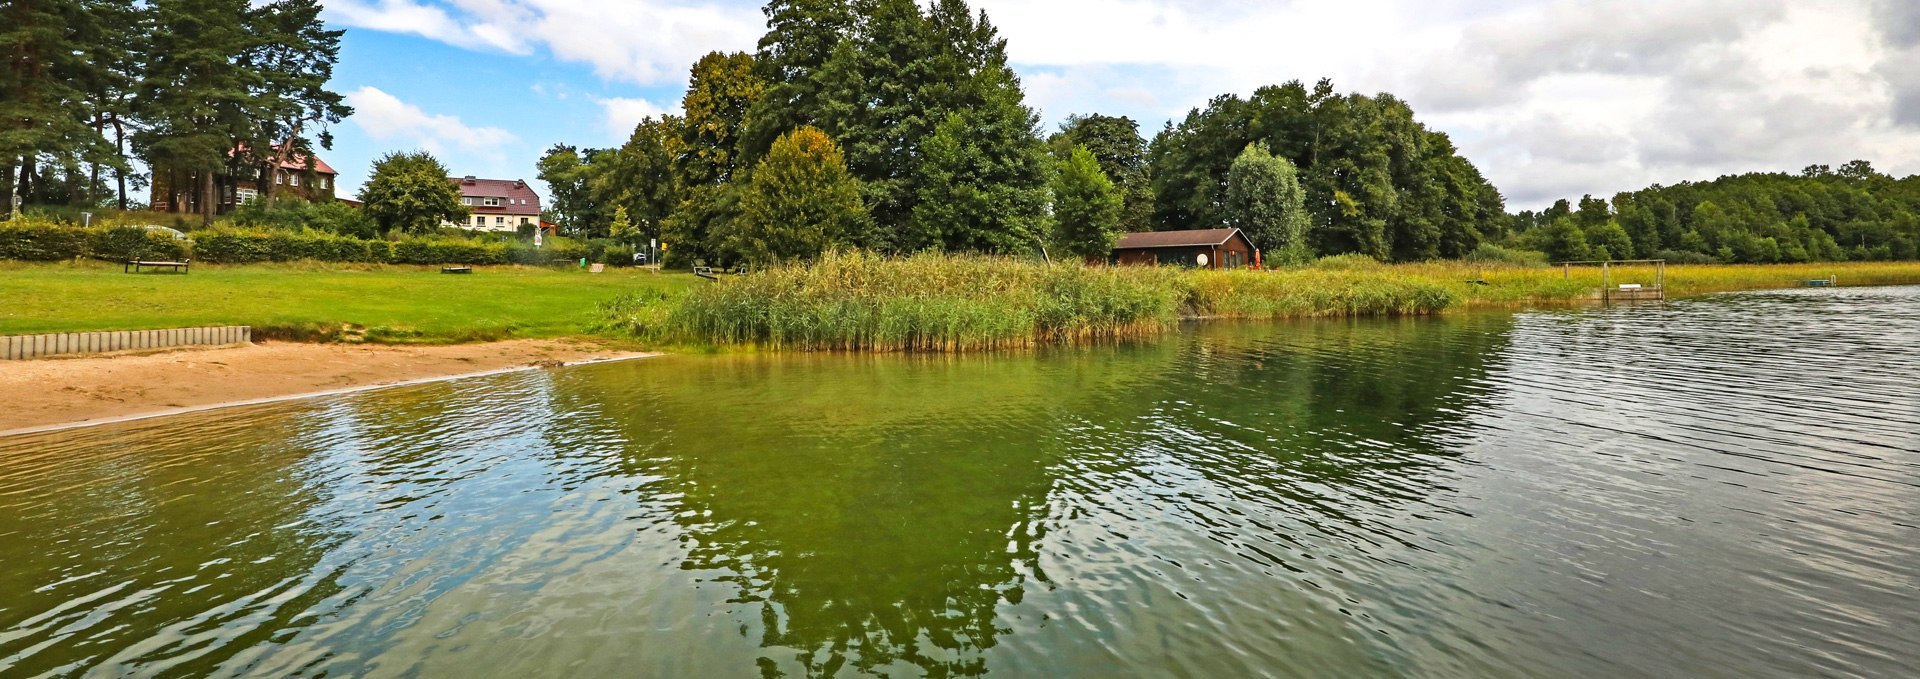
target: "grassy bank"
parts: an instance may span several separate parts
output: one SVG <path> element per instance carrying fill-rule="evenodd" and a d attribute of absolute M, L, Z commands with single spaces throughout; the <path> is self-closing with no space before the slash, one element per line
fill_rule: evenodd
<path fill-rule="evenodd" d="M 581 335 L 595 321 L 595 305 L 626 290 L 679 290 L 698 280 L 687 274 L 658 274 L 625 268 L 594 275 L 580 270 L 515 267 L 482 267 L 470 275 L 442 275 L 436 267 L 299 263 L 234 266 L 195 265 L 190 274 L 123 274 L 119 265 L 85 261 L 47 264 L 0 262 L 0 335 L 73 331 L 122 330 L 234 324 L 255 326 L 258 336 L 315 341 L 341 339 L 343 326 L 356 326 L 368 341 L 395 343 L 440 343 Z"/>
<path fill-rule="evenodd" d="M 674 293 L 658 289 L 633 292 L 603 306 L 604 328 L 630 333 L 652 344 L 699 346 L 752 346 L 771 349 L 896 351 L 911 350 L 954 351 L 1152 335 L 1188 318 L 1253 319 L 1422 315 L 1465 306 L 1505 306 L 1574 302 L 1592 295 L 1601 285 L 1601 270 L 1478 265 L 1459 261 L 1386 266 L 1362 259 L 1331 258 L 1309 266 L 1269 272 L 1180 270 L 1167 268 L 1054 266 L 1004 259 L 926 255 L 891 260 L 864 254 L 839 254 L 811 266 L 774 269 Z M 1665 283 L 1672 295 L 1796 286 L 1808 279 L 1836 276 L 1842 285 L 1920 284 L 1920 262 L 1791 265 L 1728 265 L 1668 267 Z M 1613 269 L 1609 282 L 1654 284 L 1652 267 Z"/>

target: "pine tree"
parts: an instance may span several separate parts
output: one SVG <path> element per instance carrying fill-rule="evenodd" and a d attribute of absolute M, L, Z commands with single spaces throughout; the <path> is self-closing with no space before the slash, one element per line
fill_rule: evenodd
<path fill-rule="evenodd" d="M 1053 180 L 1053 214 L 1055 222 L 1055 239 L 1067 252 L 1084 259 L 1105 259 L 1120 235 L 1123 199 L 1119 190 L 1103 171 L 1094 153 L 1084 146 L 1075 146 L 1067 154 Z"/>
<path fill-rule="evenodd" d="M 779 138 L 755 168 L 740 201 L 740 215 L 736 228 L 729 233 L 728 249 L 759 265 L 816 257 L 828 248 L 852 244 L 864 227 L 868 215 L 861 201 L 859 184 L 847 170 L 843 154 L 826 134 L 814 127 L 803 127 Z"/>
<path fill-rule="evenodd" d="M 40 193 L 33 184 L 41 174 L 36 168 L 43 157 L 99 162 L 111 157 L 111 151 L 94 127 L 91 108 L 77 104 L 88 100 L 85 88 L 104 79 L 105 69 L 88 58 L 90 45 L 119 37 L 108 35 L 100 17 L 85 0 L 11 0 L 0 7 L 0 52 L 8 56 L 0 69 L 0 175 L 0 188 L 9 189 L 4 198 Z"/>

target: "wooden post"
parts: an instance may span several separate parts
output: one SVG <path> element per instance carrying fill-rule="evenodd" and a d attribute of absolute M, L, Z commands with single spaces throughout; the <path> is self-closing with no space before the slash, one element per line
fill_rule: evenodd
<path fill-rule="evenodd" d="M 1610 301 L 1611 296 L 1610 277 L 1610 262 L 1602 262 L 1603 278 L 1602 285 L 1603 301 Z"/>
<path fill-rule="evenodd" d="M 1570 263 L 1563 262 L 1563 280 L 1570 280 Z"/>

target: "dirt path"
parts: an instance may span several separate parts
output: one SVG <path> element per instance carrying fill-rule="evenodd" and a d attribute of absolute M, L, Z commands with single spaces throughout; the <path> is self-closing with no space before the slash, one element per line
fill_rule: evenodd
<path fill-rule="evenodd" d="M 278 343 L 117 356 L 0 361 L 0 435 L 176 413 L 222 405 L 263 401 L 528 367 L 647 356 L 641 353 L 613 351 L 595 345 L 549 340 L 516 340 L 483 344 L 417 347 Z"/>

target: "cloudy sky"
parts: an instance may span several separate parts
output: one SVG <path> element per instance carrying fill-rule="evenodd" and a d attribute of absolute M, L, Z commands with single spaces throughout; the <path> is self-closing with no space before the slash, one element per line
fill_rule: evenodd
<path fill-rule="evenodd" d="M 1247 94 L 1263 84 L 1331 77 L 1340 91 L 1392 92 L 1410 101 L 1423 122 L 1447 133 L 1520 210 L 1555 200 L 1754 170 L 1788 170 L 1865 158 L 1887 173 L 1920 174 L 1920 0 L 974 0 L 1001 30 L 1033 104 L 1049 128 L 1070 113 L 1129 115 L 1149 133 L 1219 93 Z M 554 142 L 596 147 L 618 145 L 641 117 L 675 108 L 691 61 L 710 50 L 750 50 L 765 26 L 757 3 L 718 0 L 325 0 L 329 22 L 348 29 L 334 85 L 358 111 L 336 129 L 336 150 L 324 154 L 350 188 L 362 182 L 373 159 L 388 149 L 423 148 L 435 152 L 458 174 L 533 179 L 535 158 Z"/>

